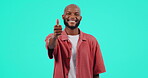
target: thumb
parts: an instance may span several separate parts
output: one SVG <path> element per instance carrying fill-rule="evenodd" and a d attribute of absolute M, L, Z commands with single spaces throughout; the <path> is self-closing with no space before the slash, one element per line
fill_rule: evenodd
<path fill-rule="evenodd" d="M 56 23 L 56 25 L 59 26 L 59 20 L 57 18 Z"/>

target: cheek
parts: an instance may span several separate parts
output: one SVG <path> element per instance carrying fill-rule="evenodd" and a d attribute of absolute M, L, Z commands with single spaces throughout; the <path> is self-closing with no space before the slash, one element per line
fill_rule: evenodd
<path fill-rule="evenodd" d="M 66 15 L 65 18 L 66 19 L 68 19 L 70 17 Z"/>
<path fill-rule="evenodd" d="M 79 20 L 80 22 L 81 18 L 82 17 L 76 17 L 78 21 Z"/>

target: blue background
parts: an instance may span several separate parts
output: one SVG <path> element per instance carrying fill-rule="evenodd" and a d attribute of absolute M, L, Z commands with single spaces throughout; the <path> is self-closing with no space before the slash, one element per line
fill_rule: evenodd
<path fill-rule="evenodd" d="M 53 32 L 53 27 L 56 23 L 57 17 L 60 21 L 60 24 L 65 27 L 63 23 L 62 16 L 65 7 L 70 4 L 76 4 L 80 7 L 83 18 L 79 27 L 83 32 L 90 34 L 96 37 L 101 47 L 102 53 L 104 59 L 106 70 L 107 72 L 100 75 L 101 78 L 148 78 L 147 74 L 148 66 L 148 45 L 147 47 L 148 41 L 148 36 L 145 34 L 148 34 L 148 0 L 1 0 L 0 3 L 0 45 L 0 78 L 52 78 L 53 74 L 54 64 L 54 60 L 49 60 L 47 55 L 47 51 L 45 48 L 45 41 L 44 43 L 45 38 L 48 34 Z"/>

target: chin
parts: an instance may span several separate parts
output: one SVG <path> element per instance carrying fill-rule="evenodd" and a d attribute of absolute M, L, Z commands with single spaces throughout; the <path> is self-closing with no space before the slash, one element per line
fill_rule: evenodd
<path fill-rule="evenodd" d="M 74 25 L 70 25 L 68 26 L 75 27 L 75 25 Z"/>
<path fill-rule="evenodd" d="M 68 23 L 69 26 L 74 26 L 78 23 L 73 24 Z"/>

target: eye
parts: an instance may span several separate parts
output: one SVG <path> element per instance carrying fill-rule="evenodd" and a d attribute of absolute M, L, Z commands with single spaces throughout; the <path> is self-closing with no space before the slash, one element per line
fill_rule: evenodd
<path fill-rule="evenodd" d="M 71 15 L 71 13 L 69 12 L 67 12 L 66 15 Z"/>
<path fill-rule="evenodd" d="M 81 15 L 79 13 L 75 13 L 76 17 L 77 16 Z"/>

